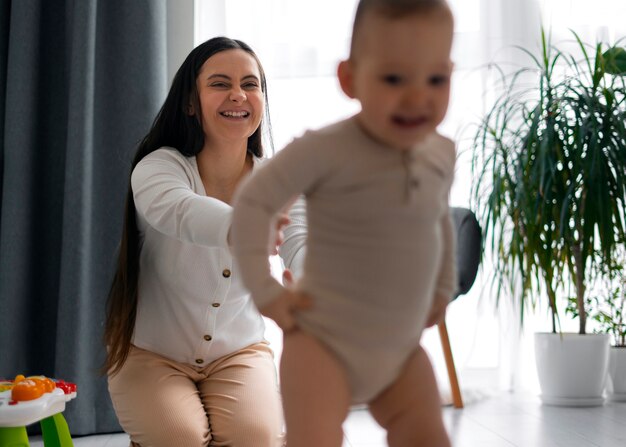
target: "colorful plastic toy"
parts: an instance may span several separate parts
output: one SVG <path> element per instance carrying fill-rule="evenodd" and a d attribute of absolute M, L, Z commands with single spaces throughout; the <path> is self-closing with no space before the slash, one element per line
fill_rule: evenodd
<path fill-rule="evenodd" d="M 34 376 L 26 377 L 19 375 L 13 380 L 0 380 L 0 447 L 29 447 L 26 426 L 36 422 L 41 424 L 44 447 L 69 447 L 73 446 L 67 423 L 62 413 L 65 408 L 65 403 L 76 397 L 76 385 L 62 380 L 52 379 L 42 376 Z"/>

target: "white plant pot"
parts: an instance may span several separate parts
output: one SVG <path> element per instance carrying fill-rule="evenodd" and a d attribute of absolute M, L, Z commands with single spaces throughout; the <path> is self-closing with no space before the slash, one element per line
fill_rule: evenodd
<path fill-rule="evenodd" d="M 611 347 L 610 349 L 609 372 L 607 382 L 607 395 L 609 400 L 622 402 L 626 402 L 626 347 Z"/>
<path fill-rule="evenodd" d="M 608 370 L 609 354 L 609 336 L 605 334 L 587 334 L 583 335 L 568 333 L 559 334 L 549 333 L 535 333 L 535 355 L 539 381 L 541 389 L 541 399 L 544 404 L 562 406 L 595 406 L 604 404 L 603 394 Z"/>

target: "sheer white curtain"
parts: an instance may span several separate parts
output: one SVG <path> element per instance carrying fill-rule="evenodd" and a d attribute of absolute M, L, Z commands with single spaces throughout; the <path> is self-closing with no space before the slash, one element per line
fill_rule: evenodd
<path fill-rule="evenodd" d="M 244 40 L 256 50 L 267 72 L 271 116 L 276 150 L 307 129 L 319 127 L 355 113 L 359 105 L 346 98 L 340 90 L 335 75 L 337 63 L 348 55 L 350 31 L 357 0 L 227 0 L 195 0 L 195 39 L 197 44 L 211 37 L 223 35 Z M 538 50 L 541 24 L 552 29 L 553 41 L 572 38 L 567 28 L 575 29 L 583 38 L 613 41 L 624 32 L 621 18 L 626 17 L 626 1 L 613 0 L 449 0 L 455 15 L 454 73 L 450 109 L 439 130 L 457 141 L 459 156 L 456 178 L 451 197 L 452 205 L 468 207 L 471 179 L 468 152 L 468 125 L 476 122 L 489 106 L 494 83 L 486 67 L 491 63 L 519 65 L 523 57 L 514 45 Z M 447 319 L 455 359 L 463 390 L 492 387 L 510 389 L 518 387 L 537 389 L 531 345 L 528 341 L 536 327 L 545 330 L 542 308 L 538 310 L 538 317 L 529 319 L 522 334 L 515 307 L 505 299 L 497 309 L 490 294 L 488 267 L 480 275 L 468 296 L 461 297 L 449 307 Z M 443 389 L 448 385 L 436 331 L 426 331 L 425 340 Z M 279 331 L 270 323 L 268 336 L 280 351 Z"/>

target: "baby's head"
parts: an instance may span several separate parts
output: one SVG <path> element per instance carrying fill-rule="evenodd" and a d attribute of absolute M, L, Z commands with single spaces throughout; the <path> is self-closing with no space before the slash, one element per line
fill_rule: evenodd
<path fill-rule="evenodd" d="M 450 88 L 452 65 L 450 58 L 453 32 L 453 16 L 445 0 L 360 0 L 355 18 L 349 59 L 340 63 L 338 70 L 339 81 L 344 92 L 350 97 L 361 101 L 361 110 L 357 118 L 360 125 L 372 138 L 396 149 L 407 150 L 433 132 L 443 119 L 447 110 Z"/>

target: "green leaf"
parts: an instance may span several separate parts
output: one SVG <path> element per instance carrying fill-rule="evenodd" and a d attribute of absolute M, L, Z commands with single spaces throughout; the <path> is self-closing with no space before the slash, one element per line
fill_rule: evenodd
<path fill-rule="evenodd" d="M 606 51 L 602 54 L 602 58 L 605 64 L 605 72 L 609 74 L 622 76 L 626 75 L 626 50 L 621 47 L 611 47 Z"/>
<path fill-rule="evenodd" d="M 521 317 L 543 299 L 549 305 L 554 331 L 562 313 L 579 318 L 579 332 L 584 333 L 587 316 L 607 327 L 609 313 L 604 314 L 599 302 L 590 300 L 594 271 L 603 266 L 613 267 L 618 249 L 623 249 L 626 233 L 626 49 L 615 45 L 604 52 L 601 42 L 589 46 L 573 32 L 583 57 L 559 49 L 551 44 L 548 35 L 542 31 L 540 57 L 533 56 L 534 52 L 520 48 L 528 57 L 528 63 L 502 78 L 493 106 L 487 110 L 474 135 L 472 164 L 474 201 L 484 230 L 485 250 L 491 250 L 495 260 L 492 284 L 496 285 L 498 301 L 500 292 L 507 293 L 520 304 Z M 562 309 L 561 299 L 574 293 L 575 297 Z"/>

